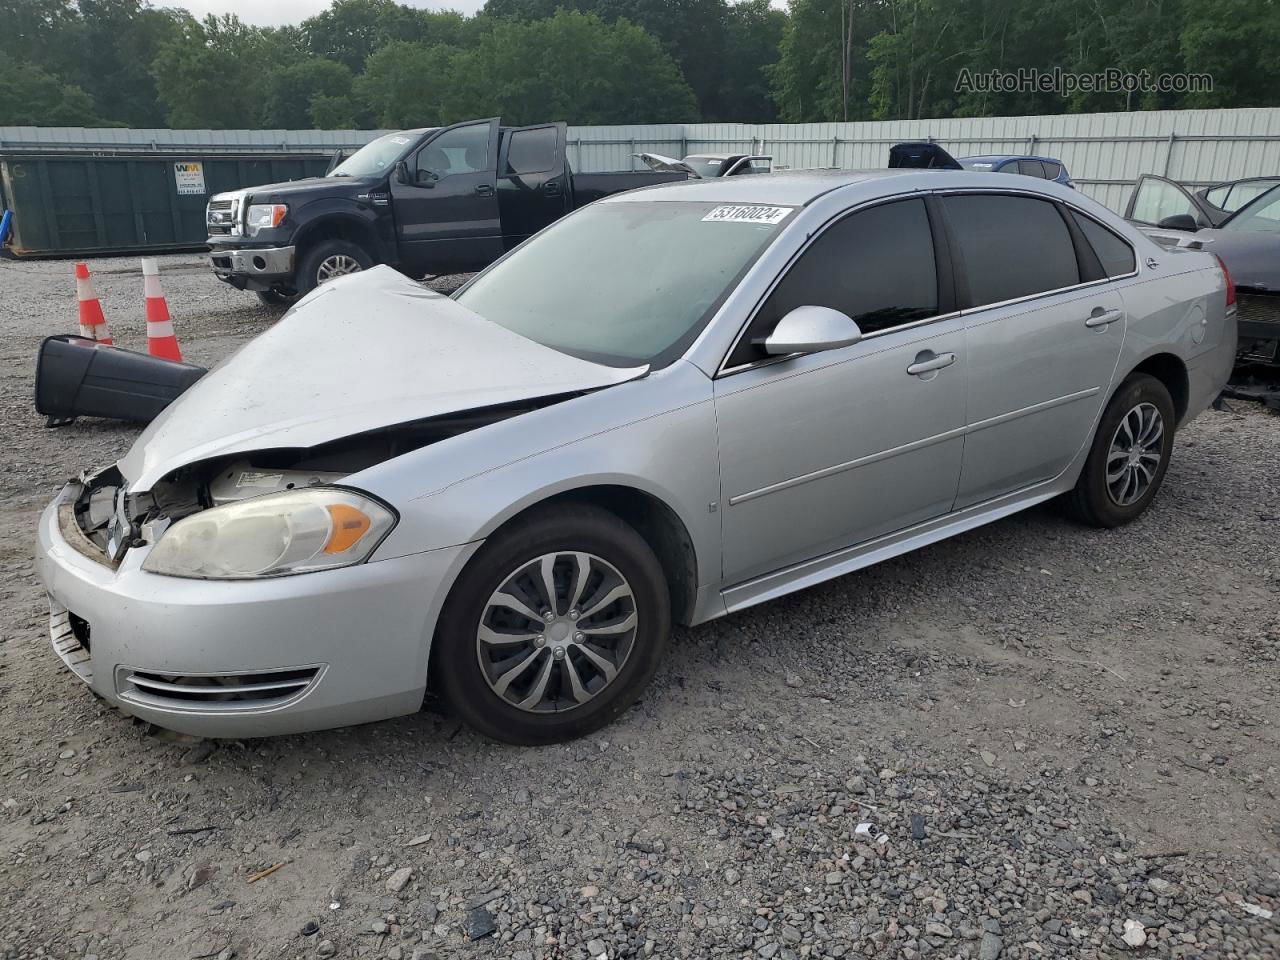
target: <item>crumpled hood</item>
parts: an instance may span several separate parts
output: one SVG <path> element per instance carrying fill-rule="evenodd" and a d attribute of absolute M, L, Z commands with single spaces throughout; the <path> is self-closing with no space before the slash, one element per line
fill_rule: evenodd
<path fill-rule="evenodd" d="M 212 457 L 280 447 L 310 447 L 357 433 L 439 415 L 617 384 L 645 374 L 647 367 L 621 369 L 574 358 L 513 333 L 384 266 L 326 283 L 302 300 L 275 325 L 246 344 L 192 386 L 152 422 L 117 466 L 133 491 L 143 492 L 175 468 Z"/>

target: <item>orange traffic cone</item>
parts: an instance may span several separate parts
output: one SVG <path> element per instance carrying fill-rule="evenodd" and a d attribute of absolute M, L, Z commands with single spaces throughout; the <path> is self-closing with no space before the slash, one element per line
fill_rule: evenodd
<path fill-rule="evenodd" d="M 157 260 L 153 258 L 142 258 L 146 317 L 148 340 L 148 351 L 150 355 L 180 362 L 182 357 L 161 286 Z"/>
<path fill-rule="evenodd" d="M 91 279 L 87 265 L 81 262 L 75 264 L 74 271 L 76 282 L 79 313 L 80 335 L 110 346 L 112 341 L 101 304 Z"/>

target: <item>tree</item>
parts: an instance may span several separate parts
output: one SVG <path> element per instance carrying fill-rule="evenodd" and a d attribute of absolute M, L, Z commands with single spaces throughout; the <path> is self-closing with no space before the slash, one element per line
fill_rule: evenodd
<path fill-rule="evenodd" d="M 271 62 L 273 50 L 264 40 L 262 32 L 246 25 L 233 15 L 209 16 L 201 23 L 187 16 L 181 21 L 178 35 L 161 46 L 152 65 L 159 100 L 164 105 L 169 125 L 176 128 L 217 128 L 258 127 L 261 102 L 259 91 L 264 67 Z"/>
<path fill-rule="evenodd" d="M 49 125 L 92 126 L 102 124 L 94 111 L 92 98 L 80 87 L 63 82 L 35 64 L 18 61 L 6 63 L 6 69 L 0 72 L 0 125 Z"/>
<path fill-rule="evenodd" d="M 726 55 L 721 77 L 719 111 L 724 119 L 742 122 L 768 122 L 776 119 L 776 105 L 770 95 L 770 68 L 776 63 L 788 18 L 784 12 L 773 8 L 767 0 L 743 0 L 727 9 L 725 44 Z"/>
<path fill-rule="evenodd" d="M 389 0 L 335 0 L 327 10 L 303 22 L 302 29 L 312 53 L 345 64 L 353 73 L 361 70 L 369 56 L 389 43 L 400 41 L 424 45 L 453 44 L 460 40 L 464 27 L 464 17 L 453 11 L 439 12 L 415 9 Z"/>
<path fill-rule="evenodd" d="M 624 18 L 608 24 L 597 15 L 561 10 L 548 19 L 529 22 L 502 21 L 471 50 L 459 54 L 455 71 L 459 94 L 454 110 L 446 111 L 446 119 L 501 114 L 507 123 L 522 124 L 565 118 L 584 124 L 626 123 L 643 116 L 654 122 L 679 122 L 698 116 L 693 94 L 674 61 L 650 34 Z"/>
<path fill-rule="evenodd" d="M 334 101 L 344 99 L 349 102 L 353 87 L 352 72 L 343 64 L 322 58 L 312 57 L 276 69 L 268 76 L 262 104 L 261 121 L 264 126 L 291 129 L 304 129 L 312 125 L 312 105 L 316 98 L 325 98 L 328 118 L 333 116 Z"/>
<path fill-rule="evenodd" d="M 359 99 L 372 115 L 374 124 L 381 127 L 400 128 L 438 125 L 454 113 L 453 106 L 458 94 L 455 84 L 455 62 L 461 51 L 445 45 L 429 46 L 401 41 L 393 41 L 384 45 L 369 57 L 363 74 L 355 83 Z"/>
<path fill-rule="evenodd" d="M 1280 38 L 1280 5 L 1270 0 L 1226 0 L 1208 9 L 1195 4 L 1187 4 L 1185 26 L 1180 37 L 1180 51 L 1187 70 L 1210 74 L 1214 89 L 1191 94 L 1186 98 L 1189 106 L 1206 107 L 1275 106 L 1280 100 L 1280 67 L 1275 56 L 1276 43 Z"/>

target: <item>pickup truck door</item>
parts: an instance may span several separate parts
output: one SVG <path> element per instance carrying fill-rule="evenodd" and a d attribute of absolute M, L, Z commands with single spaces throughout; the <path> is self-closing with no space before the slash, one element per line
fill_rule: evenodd
<path fill-rule="evenodd" d="M 566 156 L 567 123 L 559 122 L 504 130 L 498 162 L 497 188 L 505 248 L 509 249 L 570 211 L 570 189 Z"/>
<path fill-rule="evenodd" d="M 396 232 L 402 264 L 414 273 L 437 273 L 478 268 L 491 262 L 503 253 L 496 180 L 499 122 L 498 118 L 466 122 L 442 129 L 406 158 L 408 183 L 393 175 L 391 185 Z"/>

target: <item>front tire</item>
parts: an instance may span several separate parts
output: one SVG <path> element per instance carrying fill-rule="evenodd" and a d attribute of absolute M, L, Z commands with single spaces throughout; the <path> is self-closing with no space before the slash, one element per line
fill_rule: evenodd
<path fill-rule="evenodd" d="M 362 248 L 348 241 L 339 239 L 327 239 L 319 242 L 306 251 L 299 259 L 294 285 L 299 298 L 320 285 L 338 277 L 368 269 L 374 265 L 373 258 Z"/>
<path fill-rule="evenodd" d="M 654 674 L 665 651 L 670 633 L 670 595 L 665 576 L 653 551 L 636 530 L 611 513 L 588 505 L 546 507 L 493 536 L 478 552 L 454 586 L 441 615 L 432 661 L 439 692 L 461 719 L 481 733 L 504 742 L 525 745 L 554 743 L 586 735 L 609 723 L 634 702 Z"/>
<path fill-rule="evenodd" d="M 272 309 L 280 309 L 290 306 L 299 299 L 299 295 L 295 293 L 287 293 L 274 288 L 266 291 L 256 291 L 257 298 L 263 305 Z"/>
<path fill-rule="evenodd" d="M 1149 375 L 1136 373 L 1127 377 L 1111 400 L 1099 422 L 1088 457 L 1075 487 L 1064 499 L 1068 512 L 1081 522 L 1098 527 L 1111 528 L 1130 522 L 1145 512 L 1161 487 L 1171 456 L 1176 418 L 1176 412 L 1169 392 L 1162 382 Z"/>

